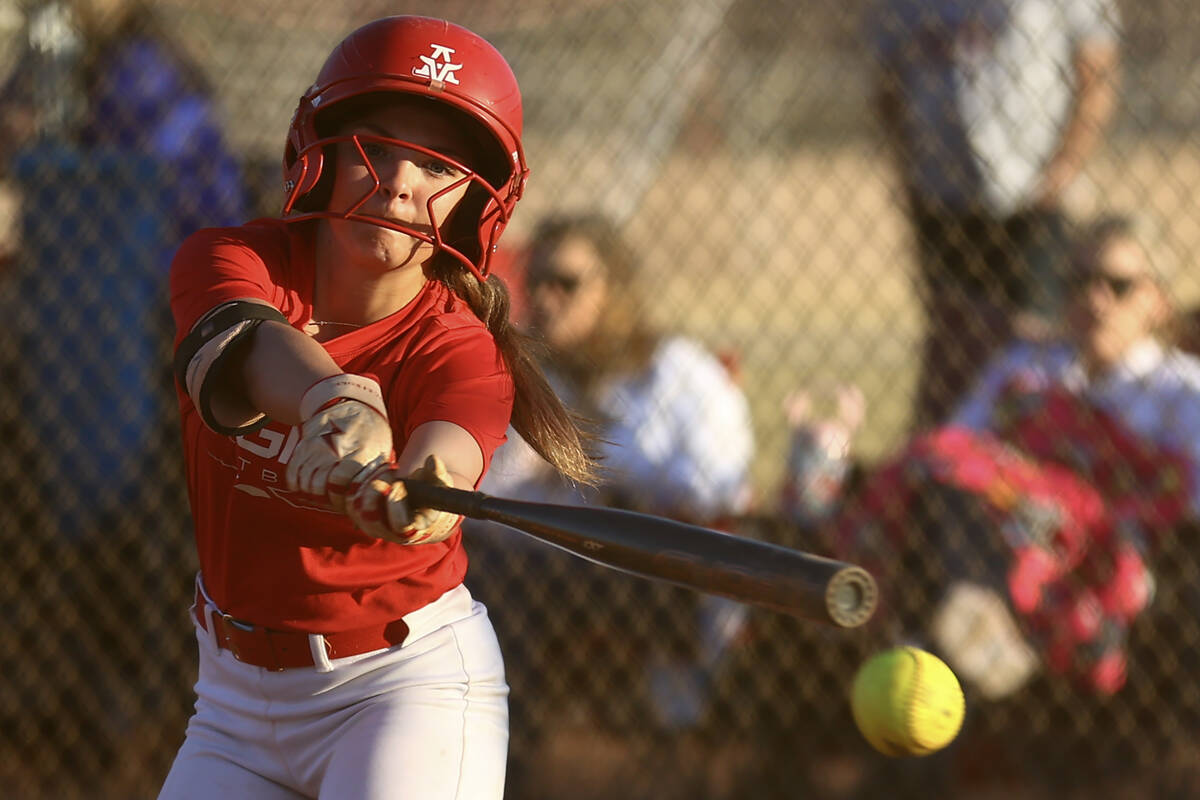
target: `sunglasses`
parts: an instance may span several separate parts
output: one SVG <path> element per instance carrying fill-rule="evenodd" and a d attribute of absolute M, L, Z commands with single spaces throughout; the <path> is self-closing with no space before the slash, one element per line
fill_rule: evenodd
<path fill-rule="evenodd" d="M 531 288 L 537 288 L 545 286 L 556 289 L 566 294 L 572 294 L 577 291 L 582 281 L 579 276 L 561 273 L 546 272 L 531 274 L 527 277 L 527 285 Z"/>
<path fill-rule="evenodd" d="M 1120 276 L 1097 272 L 1076 275 L 1072 282 L 1075 289 L 1081 290 L 1095 285 L 1102 282 L 1116 299 L 1124 298 L 1134 288 L 1144 280 L 1142 276 Z"/>

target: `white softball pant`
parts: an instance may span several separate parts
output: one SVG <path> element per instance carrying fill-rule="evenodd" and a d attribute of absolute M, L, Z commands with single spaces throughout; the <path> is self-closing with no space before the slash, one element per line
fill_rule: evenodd
<path fill-rule="evenodd" d="M 230 651 L 216 647 L 211 634 L 196 625 L 200 656 L 196 706 L 184 741 L 159 796 L 160 800 L 401 800 L 502 800 L 508 741 L 508 691 L 499 647 L 485 608 L 461 586 L 406 618 L 411 632 L 402 646 L 332 661 L 333 669 L 324 673 L 310 667 L 273 672 L 237 661 Z"/>

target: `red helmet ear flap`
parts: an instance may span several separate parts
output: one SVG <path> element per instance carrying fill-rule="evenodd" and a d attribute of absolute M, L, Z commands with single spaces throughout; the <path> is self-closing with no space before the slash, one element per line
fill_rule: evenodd
<path fill-rule="evenodd" d="M 318 140 L 314 122 L 314 110 L 309 93 L 301 97 L 289 128 L 283 163 L 285 199 L 283 214 L 290 213 L 297 201 L 315 188 L 323 172 L 323 148 L 306 149 Z"/>

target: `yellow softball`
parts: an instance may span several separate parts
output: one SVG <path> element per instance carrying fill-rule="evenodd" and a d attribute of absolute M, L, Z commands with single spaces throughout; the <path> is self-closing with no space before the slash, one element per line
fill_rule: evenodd
<path fill-rule="evenodd" d="M 861 733 L 875 749 L 888 756 L 926 755 L 947 746 L 960 731 L 965 711 L 965 701 L 958 679 L 944 662 L 929 652 L 906 645 L 875 654 L 861 666 L 853 682 L 851 700 L 853 716 Z"/>

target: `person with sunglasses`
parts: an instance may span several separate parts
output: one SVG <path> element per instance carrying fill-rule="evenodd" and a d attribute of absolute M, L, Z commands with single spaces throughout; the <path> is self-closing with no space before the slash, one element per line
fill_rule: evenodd
<path fill-rule="evenodd" d="M 556 390 L 574 412 L 598 424 L 598 457 L 603 465 L 601 493 L 608 504 L 706 524 L 744 511 L 749 501 L 748 472 L 754 445 L 747 400 L 730 368 L 694 338 L 664 333 L 648 322 L 638 290 L 639 268 L 635 254 L 611 219 L 598 215 L 557 216 L 541 220 L 530 240 L 524 278 L 529 333 L 546 346 L 545 368 Z M 497 451 L 493 470 L 483 485 L 502 491 L 567 499 L 578 489 L 558 477 L 527 466 L 518 454 L 522 444 L 514 438 Z"/>
<path fill-rule="evenodd" d="M 955 424 L 978 430 L 990 428 L 1003 392 L 1017 383 L 1029 391 L 1058 384 L 1114 414 L 1139 435 L 1157 443 L 1186 448 L 1200 465 L 1200 360 L 1172 346 L 1167 339 L 1175 316 L 1168 290 L 1140 241 L 1133 218 L 1108 214 L 1084 226 L 1077 238 L 1068 273 L 1069 295 L 1062 338 L 1048 342 L 1019 341 L 992 362 L 952 418 Z M 1193 494 L 1200 509 L 1200 479 L 1198 475 Z"/>
<path fill-rule="evenodd" d="M 292 799 L 321 797 L 498 800 L 504 795 L 508 739 L 508 691 L 500 649 L 487 611 L 463 584 L 468 561 L 457 515 L 408 505 L 404 477 L 470 489 L 476 487 L 510 424 L 551 465 L 574 481 L 590 482 L 595 468 L 577 429 L 509 321 L 507 289 L 490 270 L 497 243 L 525 186 L 521 98 L 513 72 L 495 46 L 463 27 L 441 19 L 394 15 L 360 26 L 335 47 L 295 110 L 284 147 L 282 214 L 235 227 L 205 229 L 184 240 L 171 267 L 171 306 L 177 327 L 175 365 L 199 570 L 193 612 L 200 662 L 196 709 L 160 798 Z"/>
<path fill-rule="evenodd" d="M 695 338 L 660 331 L 648 320 L 637 255 L 612 219 L 596 213 L 543 218 L 531 235 L 523 274 L 528 331 L 547 348 L 543 362 L 553 385 L 573 411 L 592 423 L 596 456 L 601 466 L 598 488 L 590 489 L 562 479 L 513 432 L 498 451 L 481 489 L 491 494 L 544 502 L 608 505 L 722 528 L 750 507 L 749 473 L 754 444 L 748 402 L 729 366 Z M 553 592 L 548 606 L 542 594 L 493 588 L 506 604 L 525 598 L 533 618 L 563 620 L 564 626 L 545 625 L 533 650 L 550 659 L 557 674 L 587 669 L 587 685 L 564 683 L 560 688 L 538 681 L 537 710 L 524 708 L 544 738 L 535 747 L 534 779 L 545 793 L 551 751 L 570 763 L 571 786 L 561 793 L 609 796 L 621 790 L 623 767 L 612 763 L 585 772 L 597 753 L 620 753 L 616 761 L 627 769 L 642 748 L 635 738 L 655 730 L 673 735 L 693 729 L 709 708 L 709 681 L 732 641 L 743 628 L 745 607 L 712 596 L 703 597 L 593 567 L 574 558 L 536 546 L 521 554 L 543 565 L 540 574 L 568 576 L 562 592 Z M 473 544 L 488 546 L 502 558 L 515 552 L 517 535 L 472 524 Z M 637 631 L 618 619 L 649 619 L 660 613 L 673 622 Z M 536 667 L 510 664 L 511 681 L 537 681 Z M 682 759 L 675 777 L 701 766 L 700 760 Z M 582 707 L 590 723 L 581 727 L 573 723 Z M 624 685 L 635 690 L 615 697 L 611 687 Z M 567 633 L 567 642 L 551 634 L 557 629 Z M 491 569 L 488 574 L 503 577 L 507 570 Z"/>

